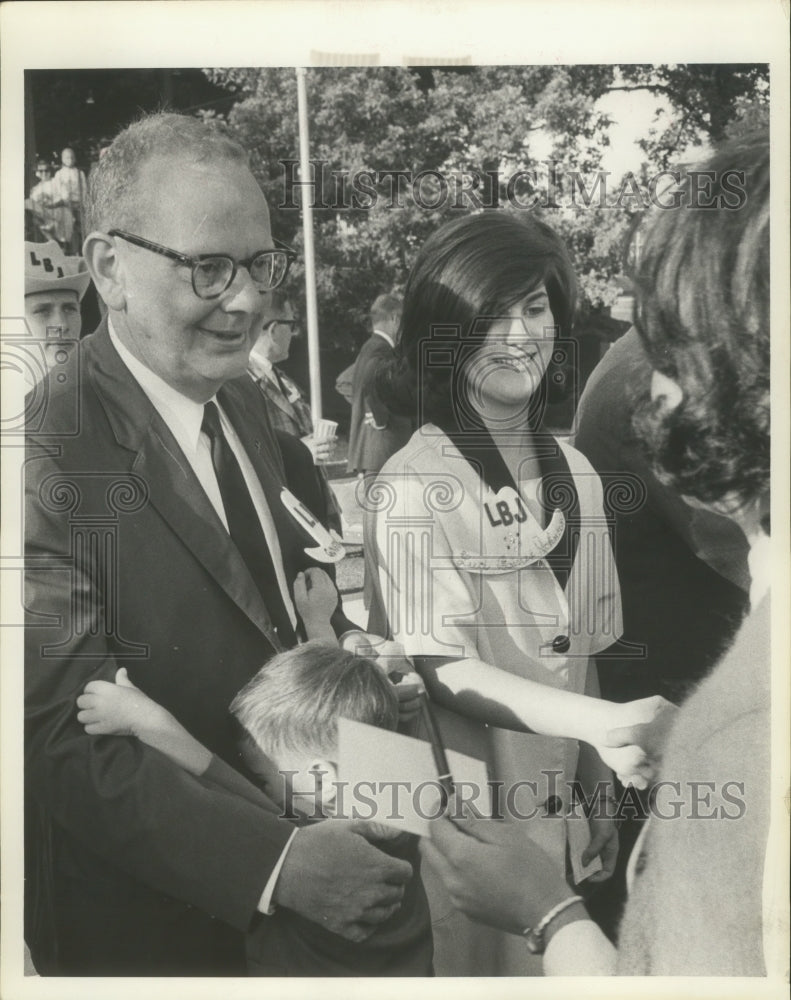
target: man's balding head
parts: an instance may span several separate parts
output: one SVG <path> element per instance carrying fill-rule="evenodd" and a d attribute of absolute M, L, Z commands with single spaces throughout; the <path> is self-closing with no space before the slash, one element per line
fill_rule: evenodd
<path fill-rule="evenodd" d="M 108 307 L 112 327 L 120 342 L 143 364 L 174 389 L 199 404 L 211 398 L 228 379 L 243 375 L 256 334 L 266 290 L 252 276 L 250 267 L 260 253 L 273 250 L 268 206 L 242 147 L 218 129 L 187 117 L 167 114 L 151 116 L 125 129 L 104 155 L 91 177 L 91 230 L 85 241 L 85 257 L 98 291 Z M 195 287 L 195 266 L 213 256 L 229 280 L 217 294 L 203 295 Z"/>
<path fill-rule="evenodd" d="M 106 231 L 112 228 L 135 230 L 145 209 L 145 194 L 139 190 L 138 183 L 143 166 L 152 160 L 165 158 L 186 163 L 221 161 L 249 166 L 249 156 L 220 123 L 206 123 L 190 116 L 171 113 L 158 113 L 145 116 L 119 133 L 91 170 L 87 206 L 87 231 Z"/>

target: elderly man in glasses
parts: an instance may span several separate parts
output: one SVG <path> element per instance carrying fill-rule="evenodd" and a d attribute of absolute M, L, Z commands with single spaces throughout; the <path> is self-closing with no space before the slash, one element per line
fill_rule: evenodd
<path fill-rule="evenodd" d="M 220 129 L 180 115 L 159 114 L 132 125 L 116 138 L 91 174 L 84 256 L 109 315 L 72 357 L 70 378 L 44 381 L 43 404 L 27 413 L 26 600 L 26 937 L 39 973 L 61 975 L 243 975 L 243 932 L 277 907 L 287 907 L 350 939 L 361 940 L 397 909 L 412 868 L 371 846 L 362 826 L 341 820 L 295 830 L 251 785 L 249 796 L 231 794 L 208 777 L 194 778 L 136 740 L 87 735 L 77 720 L 76 700 L 90 679 L 113 681 L 119 668 L 218 756 L 240 767 L 226 706 L 266 658 L 297 641 L 301 630 L 292 599 L 294 577 L 312 563 L 305 550 L 313 545 L 281 501 L 284 460 L 246 367 L 266 296 L 284 279 L 293 255 L 271 237 L 268 207 L 241 148 Z M 349 628 L 339 603 L 333 623 L 339 633 Z"/>

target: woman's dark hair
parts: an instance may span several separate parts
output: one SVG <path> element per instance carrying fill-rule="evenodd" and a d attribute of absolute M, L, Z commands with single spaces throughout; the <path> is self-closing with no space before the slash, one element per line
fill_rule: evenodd
<path fill-rule="evenodd" d="M 659 212 L 644 241 L 636 276 L 636 325 L 654 368 L 678 384 L 684 397 L 676 409 L 649 403 L 635 414 L 635 430 L 646 443 L 661 475 L 681 493 L 711 504 L 731 497 L 740 506 L 762 497 L 768 491 L 770 470 L 769 203 L 769 142 L 766 133 L 745 137 L 721 150 L 703 166 L 712 189 L 697 194 L 716 208 L 694 206 L 695 180 L 686 190 L 686 204 Z"/>
<path fill-rule="evenodd" d="M 576 286 L 571 260 L 561 240 L 549 226 L 533 217 L 497 211 L 489 211 L 452 220 L 432 234 L 421 248 L 406 284 L 396 360 L 377 374 L 377 387 L 392 409 L 418 418 L 420 423 L 432 421 L 444 428 L 459 426 L 459 390 L 466 386 L 459 369 L 481 342 L 490 325 L 541 284 L 545 284 L 558 336 L 568 336 L 575 306 Z M 534 396 L 542 412 L 551 375 L 549 371 Z"/>

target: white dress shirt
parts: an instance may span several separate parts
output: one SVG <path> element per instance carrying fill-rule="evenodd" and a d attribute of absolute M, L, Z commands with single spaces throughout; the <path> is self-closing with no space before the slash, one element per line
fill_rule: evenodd
<path fill-rule="evenodd" d="M 272 362 L 263 353 L 259 353 L 254 346 L 249 356 L 248 361 L 248 371 L 254 379 L 266 378 L 280 388 L 276 375 L 275 375 Z"/>
<path fill-rule="evenodd" d="M 373 333 L 381 337 L 388 343 L 390 347 L 394 349 L 395 345 L 393 339 L 390 335 L 379 329 L 374 328 Z"/>
<path fill-rule="evenodd" d="M 131 354 L 118 337 L 109 318 L 108 325 L 110 338 L 121 359 L 167 425 L 187 459 L 222 523 L 228 528 L 227 520 L 211 456 L 209 437 L 201 430 L 205 406 L 195 402 L 173 388 Z M 238 461 L 268 545 L 283 600 L 293 626 L 296 627 L 296 616 L 286 582 L 280 547 L 273 519 L 262 488 L 238 436 L 217 401 L 213 398 L 219 412 L 222 430 L 231 449 Z M 266 885 L 258 907 L 261 912 L 273 913 L 271 901 L 277 879 L 296 831 L 295 829 L 285 847 Z"/>

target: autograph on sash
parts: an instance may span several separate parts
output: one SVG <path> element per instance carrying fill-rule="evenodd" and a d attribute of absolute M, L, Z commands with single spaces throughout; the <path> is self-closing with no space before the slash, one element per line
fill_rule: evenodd
<path fill-rule="evenodd" d="M 543 558 L 557 546 L 565 531 L 565 516 L 559 508 L 555 510 L 549 523 L 544 530 L 530 512 L 518 492 L 512 486 L 506 486 L 495 492 L 489 489 L 481 506 L 480 531 L 481 543 L 479 552 L 472 553 L 463 548 L 451 556 L 452 564 L 458 568 L 485 573 L 504 573 L 522 569 Z"/>

